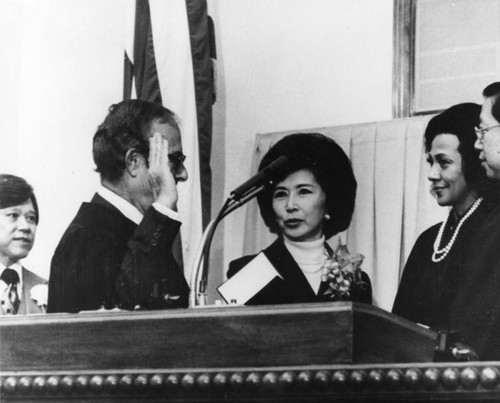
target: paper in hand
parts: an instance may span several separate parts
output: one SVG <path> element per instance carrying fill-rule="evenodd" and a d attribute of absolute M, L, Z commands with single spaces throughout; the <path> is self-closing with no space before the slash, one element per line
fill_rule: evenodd
<path fill-rule="evenodd" d="M 245 266 L 232 277 L 222 284 L 217 289 L 226 302 L 240 304 L 244 304 L 261 290 L 276 277 L 282 278 L 262 251 Z"/>

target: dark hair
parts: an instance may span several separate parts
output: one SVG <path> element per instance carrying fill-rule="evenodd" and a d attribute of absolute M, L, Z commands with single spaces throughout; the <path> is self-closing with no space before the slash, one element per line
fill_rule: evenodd
<path fill-rule="evenodd" d="M 35 212 L 35 223 L 38 224 L 39 220 L 39 211 L 37 201 L 32 186 L 27 183 L 25 179 L 17 176 L 6 174 L 0 174 L 0 208 L 2 209 L 23 204 L 29 200 L 32 202 Z"/>
<path fill-rule="evenodd" d="M 96 167 L 96 171 L 100 173 L 102 178 L 115 182 L 120 179 L 126 166 L 125 161 L 125 156 L 128 150 L 135 149 L 147 158 L 149 153 L 149 133 L 151 125 L 155 122 L 164 123 L 178 127 L 175 114 L 163 106 L 142 100 L 127 100 L 110 106 L 109 112 L 104 121 L 99 127 L 93 138 L 93 156 Z"/>
<path fill-rule="evenodd" d="M 459 143 L 458 150 L 462 157 L 462 170 L 466 181 L 470 186 L 479 190 L 479 184 L 486 180 L 486 175 L 481 166 L 481 162 L 479 159 L 479 151 L 474 148 L 474 144 L 477 138 L 474 127 L 478 126 L 481 106 L 474 103 L 461 103 L 453 106 L 431 119 L 428 124 L 424 134 L 425 140 L 425 149 L 427 153 L 431 150 L 433 139 L 440 134 L 451 134 L 457 136 Z"/>
<path fill-rule="evenodd" d="M 326 211 L 331 216 L 330 220 L 324 222 L 323 231 L 327 239 L 336 234 L 348 228 L 354 208 L 357 185 L 350 161 L 340 146 L 333 140 L 319 133 L 296 133 L 285 137 L 276 143 L 264 156 L 259 166 L 259 172 L 281 156 L 286 156 L 289 160 L 283 169 L 279 170 L 273 180 L 274 185 L 295 172 L 303 169 L 310 170 L 326 195 Z M 265 223 L 273 233 L 278 233 L 279 229 L 276 224 L 274 211 L 272 207 L 273 193 L 273 186 L 269 185 L 257 197 L 261 214 Z"/>
<path fill-rule="evenodd" d="M 500 122 L 500 82 L 494 82 L 486 87 L 483 91 L 483 96 L 486 97 L 494 97 L 493 103 L 492 106 L 492 114 L 495 119 L 499 122 Z"/>

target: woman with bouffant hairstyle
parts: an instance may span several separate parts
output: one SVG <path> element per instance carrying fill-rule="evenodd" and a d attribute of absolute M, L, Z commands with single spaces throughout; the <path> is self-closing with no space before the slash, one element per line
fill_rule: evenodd
<path fill-rule="evenodd" d="M 245 303 L 249 305 L 294 303 L 347 300 L 371 303 L 371 287 L 369 278 L 361 269 L 362 255 L 350 255 L 346 246 L 342 245 L 334 252 L 325 241 L 349 227 L 354 208 L 357 185 L 349 159 L 339 145 L 333 140 L 319 133 L 297 133 L 285 137 L 276 143 L 263 158 L 259 167 L 259 172 L 282 156 L 287 157 L 287 163 L 276 174 L 272 182 L 258 196 L 258 204 L 265 223 L 272 232 L 278 235 L 278 239 L 262 253 L 276 271 L 276 277 L 261 289 Z M 249 270 L 255 255 L 240 258 L 230 263 L 228 277 L 234 276 L 242 270 Z"/>

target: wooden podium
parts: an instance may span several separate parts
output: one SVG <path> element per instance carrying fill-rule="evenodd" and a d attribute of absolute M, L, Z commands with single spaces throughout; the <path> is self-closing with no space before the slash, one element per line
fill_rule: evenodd
<path fill-rule="evenodd" d="M 337 303 L 289 305 L 258 307 L 210 307 L 186 310 L 128 312 L 91 312 L 74 315 L 64 314 L 0 318 L 0 373 L 2 401 L 131 401 L 316 401 L 427 401 L 431 399 L 478 401 L 500 401 L 500 363 L 432 363 L 437 334 L 372 306 L 347 302 Z"/>

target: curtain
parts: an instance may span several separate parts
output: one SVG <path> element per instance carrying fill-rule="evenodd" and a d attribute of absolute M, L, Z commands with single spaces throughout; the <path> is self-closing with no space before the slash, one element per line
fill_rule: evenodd
<path fill-rule="evenodd" d="M 349 228 L 346 232 L 333 237 L 329 241 L 332 247 L 336 247 L 340 237 L 347 242 L 349 250 L 353 253 L 362 253 L 365 257 L 363 268 L 371 278 L 373 289 L 374 304 L 386 310 L 391 310 L 404 264 L 418 235 L 428 227 L 444 219 L 448 213 L 447 209 L 439 207 L 429 192 L 429 186 L 423 141 L 423 134 L 427 123 L 432 116 L 424 116 L 397 120 L 304 130 L 299 132 L 319 132 L 335 140 L 343 149 L 350 158 L 358 184 L 355 211 Z M 257 203 L 255 199 L 248 204 L 244 233 L 244 254 L 255 253 L 270 244 L 276 237 L 267 230 L 259 213 Z M 256 138 L 252 168 L 254 173 L 261 159 L 273 144 L 283 137 L 296 131 L 286 131 L 277 133 L 259 134 Z"/>

